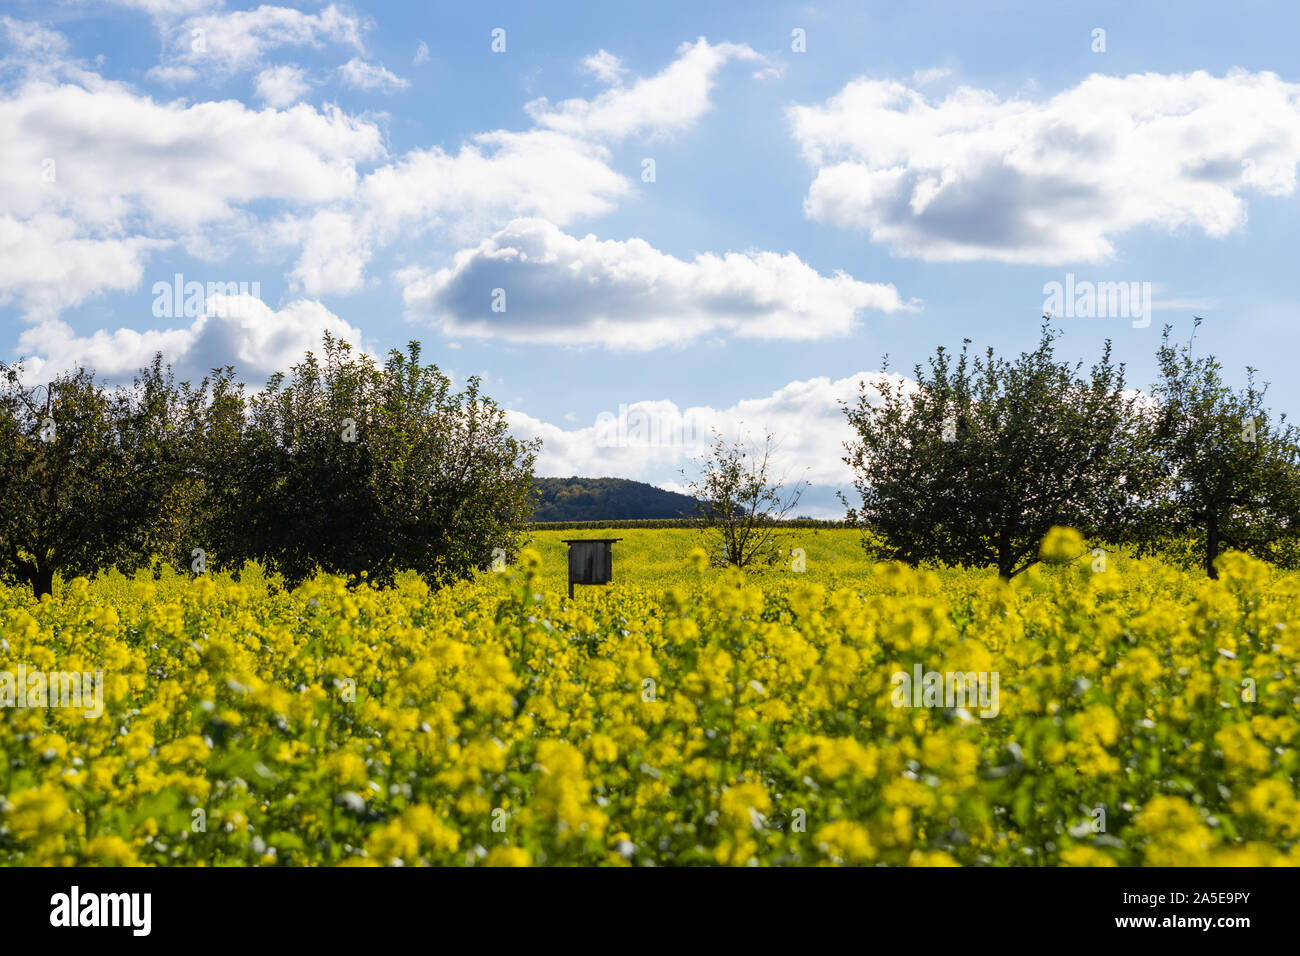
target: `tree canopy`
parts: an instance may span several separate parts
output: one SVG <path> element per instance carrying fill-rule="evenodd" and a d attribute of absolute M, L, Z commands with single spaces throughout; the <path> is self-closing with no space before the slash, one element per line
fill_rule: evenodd
<path fill-rule="evenodd" d="M 0 488 L 7 504 L 0 518 L 0 572 L 29 584 L 36 594 L 49 593 L 54 573 L 87 574 L 111 564 L 128 571 L 159 555 L 191 567 L 224 566 L 238 569 L 249 558 L 261 561 L 293 583 L 321 570 L 387 581 L 397 569 L 415 569 L 432 582 L 445 582 L 489 566 L 495 555 L 514 553 L 531 508 L 530 491 L 537 444 L 511 438 L 503 409 L 482 393 L 477 377 L 458 390 L 436 366 L 421 364 L 418 342 L 390 353 L 383 365 L 326 334 L 322 356 L 309 353 L 286 374 L 274 375 L 263 390 L 249 394 L 230 367 L 218 369 L 196 386 L 175 383 L 159 357 L 126 389 L 109 389 L 84 369 L 56 378 L 43 399 L 21 385 L 21 367 L 5 367 L 0 393 Z"/>
<path fill-rule="evenodd" d="M 1267 386 L 1256 387 L 1254 369 L 1247 369 L 1247 386 L 1234 390 L 1223 380 L 1221 364 L 1212 356 L 1194 356 L 1191 341 L 1182 346 L 1171 343 L 1171 329 L 1166 326 L 1158 356 L 1161 377 L 1154 390 L 1158 408 L 1155 433 L 1162 485 L 1153 501 L 1140 543 L 1142 551 L 1159 551 L 1170 537 L 1187 536 L 1196 540 L 1195 551 L 1209 576 L 1216 577 L 1215 560 L 1226 546 L 1291 568 L 1300 563 L 1300 470 L 1296 466 L 1298 432 L 1281 414 L 1275 422 L 1264 402 Z M 1195 320 L 1193 339 L 1202 319 Z"/>
<path fill-rule="evenodd" d="M 698 474 L 687 479 L 686 487 L 697 502 L 692 523 L 700 534 L 706 552 L 713 563 L 741 568 L 773 564 L 780 555 L 780 524 L 796 507 L 806 483 L 801 481 L 788 488 L 774 470 L 775 436 L 768 432 L 760 443 L 742 438 L 728 442 L 715 428 L 710 446 L 696 462 Z"/>
<path fill-rule="evenodd" d="M 0 496 L 5 504 L 0 513 L 0 572 L 31 587 L 37 596 L 50 593 L 56 570 L 68 575 L 88 575 L 104 567 L 133 568 L 155 553 L 174 547 L 182 494 L 181 484 L 184 456 L 178 437 L 174 384 L 158 360 L 138 375 L 131 387 L 109 390 L 95 382 L 92 372 L 82 369 L 61 374 L 46 386 L 30 389 L 22 385 L 19 366 L 0 366 Z"/>
<path fill-rule="evenodd" d="M 913 382 L 881 380 L 877 397 L 862 382 L 856 402 L 843 407 L 855 434 L 844 459 L 854 470 L 861 503 L 849 516 L 875 532 L 874 545 L 886 556 L 912 563 L 994 565 L 1003 578 L 1011 578 L 1037 561 L 1041 539 L 1054 526 L 1064 525 L 1112 540 L 1126 538 L 1136 526 L 1151 483 L 1150 428 L 1138 395 L 1126 389 L 1124 367 L 1112 363 L 1110 342 L 1090 370 L 1056 358 L 1057 332 L 1044 322 L 1038 347 L 1009 361 L 988 350 L 983 356 L 970 354 L 968 339 L 957 356 L 940 347 L 926 366 L 916 365 Z"/>

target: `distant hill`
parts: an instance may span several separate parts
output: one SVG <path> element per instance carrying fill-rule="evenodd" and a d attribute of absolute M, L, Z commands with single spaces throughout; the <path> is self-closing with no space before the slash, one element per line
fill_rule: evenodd
<path fill-rule="evenodd" d="M 537 500 L 532 520 L 540 522 L 603 521 L 683 518 L 694 514 L 695 500 L 689 496 L 662 490 L 643 482 L 616 478 L 571 478 L 535 478 Z"/>

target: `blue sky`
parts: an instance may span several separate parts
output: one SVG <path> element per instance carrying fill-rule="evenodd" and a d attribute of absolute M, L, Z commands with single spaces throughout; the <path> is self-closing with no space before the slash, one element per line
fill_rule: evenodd
<path fill-rule="evenodd" d="M 33 382 L 80 363 L 120 379 L 160 348 L 185 376 L 233 361 L 254 384 L 293 361 L 328 328 L 378 355 L 418 337 L 429 357 L 461 379 L 476 373 L 511 412 L 516 432 L 543 438 L 542 474 L 624 475 L 672 487 L 712 426 L 730 434 L 776 432 L 784 473 L 813 480 L 804 511 L 829 515 L 848 476 L 838 458 L 846 433 L 835 402 L 878 371 L 885 351 L 896 373 L 965 338 L 1009 352 L 1033 346 L 1050 283 L 1123 283 L 1136 294 L 1132 309 L 1057 316 L 1069 354 L 1091 360 L 1108 337 L 1137 387 L 1150 385 L 1161 325 L 1207 317 L 1199 345 L 1219 355 L 1236 379 L 1257 366 L 1276 409 L 1300 412 L 1300 382 L 1289 372 L 1298 329 L 1296 164 L 1300 159 L 1300 85 L 1293 48 L 1300 12 L 1286 3 L 573 4 L 315 3 L 252 6 L 209 0 L 0 3 L 0 360 L 24 359 Z M 205 286 L 190 315 L 167 308 L 175 275 Z"/>

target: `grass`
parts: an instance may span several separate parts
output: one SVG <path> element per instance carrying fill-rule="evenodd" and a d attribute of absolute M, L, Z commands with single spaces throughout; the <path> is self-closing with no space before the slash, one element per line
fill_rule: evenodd
<path fill-rule="evenodd" d="M 593 528 L 580 531 L 547 529 L 534 532 L 529 544 L 541 554 L 542 562 L 537 581 L 545 590 L 565 590 L 567 586 L 567 548 L 562 539 L 595 538 L 622 538 L 613 547 L 613 582 L 610 587 L 616 589 L 621 585 L 666 587 L 695 580 L 687 555 L 701 543 L 700 534 L 690 529 L 607 529 Z M 798 528 L 784 533 L 782 539 L 783 560 L 771 567 L 755 571 L 756 582 L 765 584 L 814 581 L 831 587 L 861 581 L 868 577 L 873 563 L 861 546 L 861 535 L 857 530 L 837 528 Z M 805 571 L 792 571 L 792 551 L 803 548 Z M 586 588 L 576 587 L 575 597 Z"/>

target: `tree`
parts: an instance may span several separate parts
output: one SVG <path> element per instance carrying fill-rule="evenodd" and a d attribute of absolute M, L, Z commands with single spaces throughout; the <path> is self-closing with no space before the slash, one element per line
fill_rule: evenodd
<path fill-rule="evenodd" d="M 258 499 L 249 497 L 267 475 L 261 450 L 267 439 L 250 428 L 250 407 L 244 384 L 236 382 L 234 366 L 215 369 L 194 388 L 187 382 L 180 384 L 182 410 L 181 439 L 188 451 L 183 485 L 187 503 L 176 539 L 176 548 L 167 557 L 180 567 L 189 567 L 193 550 L 199 548 L 213 555 L 214 563 L 234 568 L 265 551 L 256 544 L 265 543 L 271 532 L 264 524 L 250 525 L 259 515 Z"/>
<path fill-rule="evenodd" d="M 264 390 L 246 400 L 224 372 L 210 383 L 212 399 L 192 402 L 206 420 L 194 427 L 210 450 L 203 478 L 208 511 L 218 517 L 207 528 L 218 556 L 236 566 L 251 558 L 267 562 L 293 584 L 319 569 L 387 581 L 400 569 L 414 568 L 432 582 L 443 582 L 489 566 L 497 549 L 512 555 L 531 512 L 532 473 L 538 444 L 511 438 L 503 409 L 482 394 L 476 377 L 457 393 L 436 366 L 421 366 L 419 343 L 410 343 L 406 354 L 393 350 L 383 366 L 327 334 L 322 358 L 310 353 L 286 375 L 273 376 Z"/>
<path fill-rule="evenodd" d="M 1150 510 L 1140 551 L 1160 550 L 1169 536 L 1196 536 L 1198 557 L 1210 578 L 1218 577 L 1214 561 L 1227 546 L 1291 568 L 1300 564 L 1300 473 L 1295 464 L 1297 431 L 1282 414 L 1275 425 L 1263 403 L 1267 387 L 1255 388 L 1254 369 L 1248 369 L 1246 389 L 1234 391 L 1222 380 L 1221 365 L 1213 356 L 1192 357 L 1192 342 L 1178 347 L 1170 343 L 1171 328 L 1166 325 L 1158 355 L 1161 379 L 1153 391 L 1158 402 L 1156 437 L 1165 488 Z M 1192 340 L 1203 319 L 1194 320 Z"/>
<path fill-rule="evenodd" d="M 177 490 L 184 457 L 174 439 L 178 408 L 171 375 L 158 358 L 136 377 L 132 386 L 111 390 L 95 382 L 93 374 L 83 369 L 62 374 L 46 386 L 30 389 L 22 385 L 22 365 L 0 366 L 0 500 L 0 572 L 31 587 L 35 596 L 52 593 L 54 573 L 85 576 L 112 565 L 126 572 L 148 561 L 151 553 L 172 548 L 181 506 Z"/>
<path fill-rule="evenodd" d="M 1125 391 L 1124 367 L 1112 364 L 1110 342 L 1085 378 L 1081 363 L 1073 365 L 1055 358 L 1056 333 L 1045 320 L 1038 347 L 1010 362 L 988 350 L 983 358 L 969 355 L 967 339 L 958 357 L 939 347 L 926 368 L 916 365 L 914 383 L 882 377 L 877 403 L 863 381 L 856 402 L 843 407 L 856 437 L 845 446 L 862 506 L 848 515 L 875 535 L 863 542 L 882 555 L 914 564 L 929 560 L 951 565 L 995 566 L 1003 579 L 1009 579 L 1037 561 L 1040 541 L 1052 526 L 1069 525 L 1084 534 L 1118 541 L 1131 534 L 1150 489 L 1150 427 L 1137 396 Z"/>
<path fill-rule="evenodd" d="M 743 439 L 727 443 L 715 429 L 709 451 L 698 460 L 699 475 L 685 485 L 698 503 L 693 523 L 700 532 L 714 563 L 742 568 L 757 564 L 773 564 L 778 556 L 780 522 L 796 507 L 806 482 L 797 483 L 788 495 L 782 496 L 783 483 L 772 477 L 774 436 L 767 434 L 762 445 L 755 448 Z"/>

